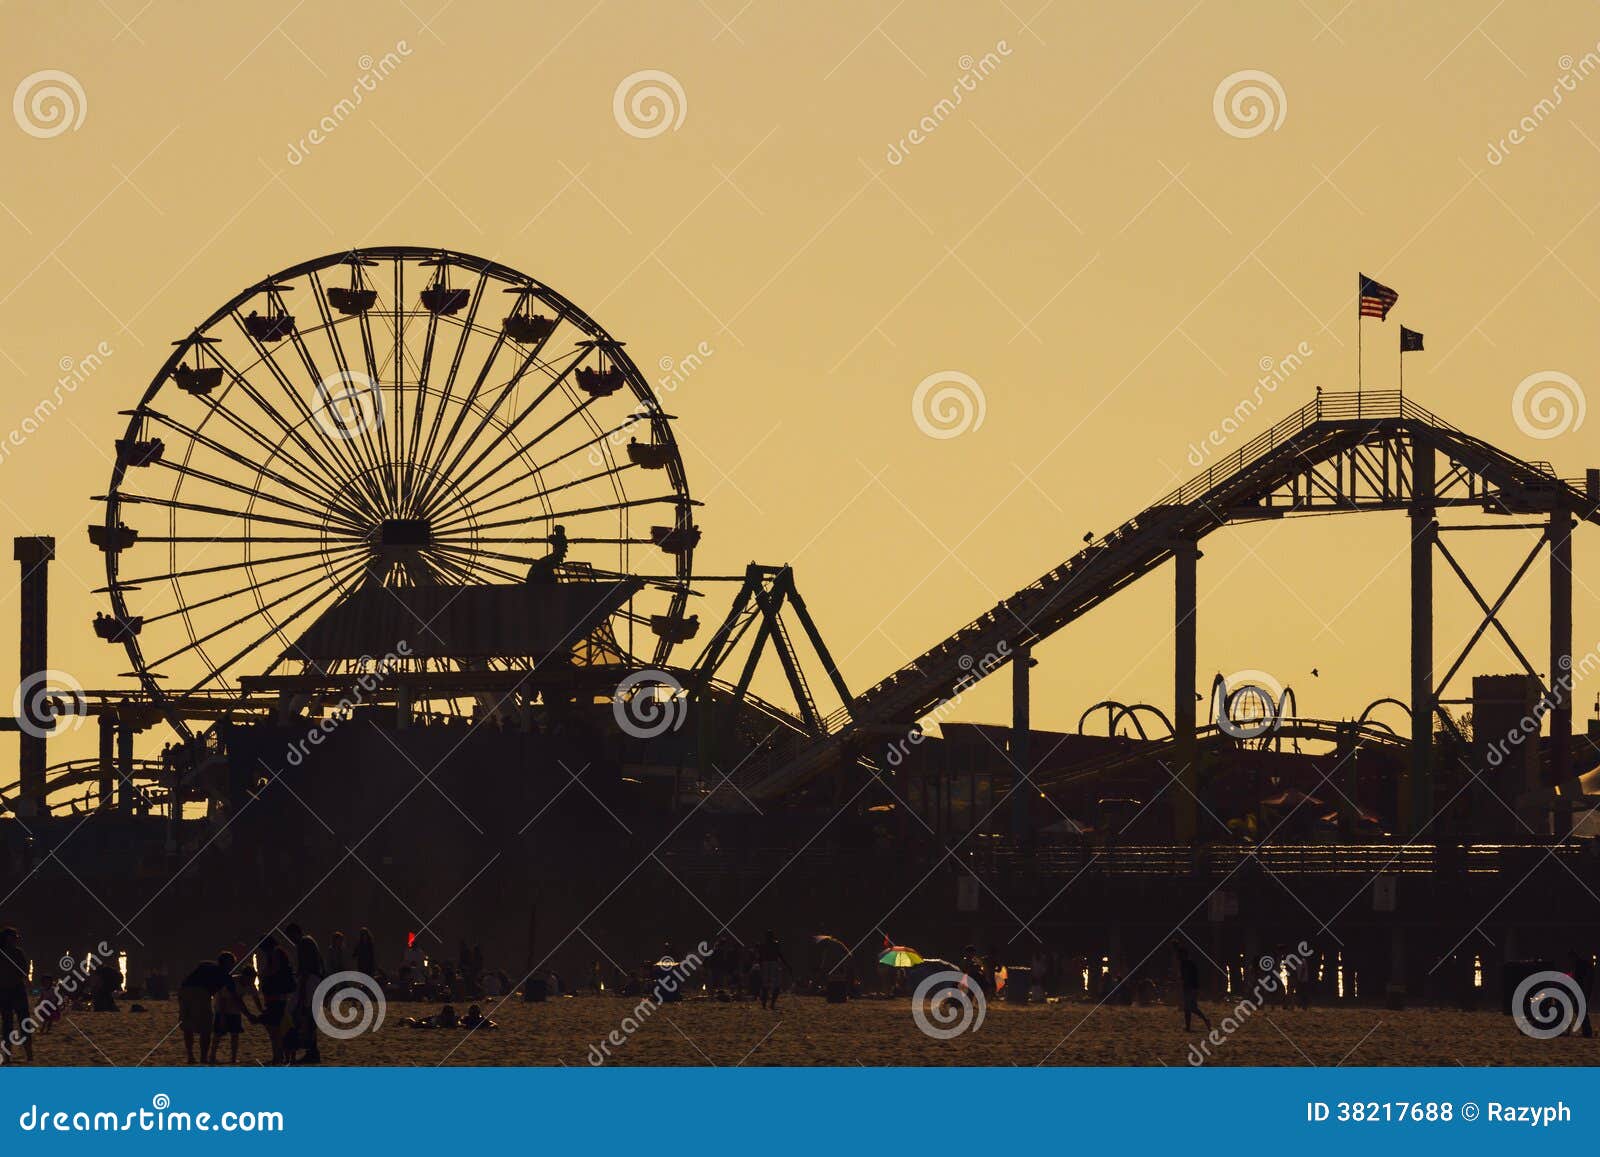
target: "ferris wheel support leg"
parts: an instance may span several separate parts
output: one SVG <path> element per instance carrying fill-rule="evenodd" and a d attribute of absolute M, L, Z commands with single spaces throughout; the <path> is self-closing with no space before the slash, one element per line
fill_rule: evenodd
<path fill-rule="evenodd" d="M 133 745 L 135 730 L 130 721 L 119 721 L 117 729 L 117 789 L 116 794 L 117 810 L 124 814 L 131 813 L 134 787 L 133 782 Z"/>
<path fill-rule="evenodd" d="M 115 758 L 116 716 L 109 712 L 104 712 L 98 716 L 99 736 L 97 796 L 99 810 L 110 811 L 113 804 L 113 787 L 115 780 Z"/>

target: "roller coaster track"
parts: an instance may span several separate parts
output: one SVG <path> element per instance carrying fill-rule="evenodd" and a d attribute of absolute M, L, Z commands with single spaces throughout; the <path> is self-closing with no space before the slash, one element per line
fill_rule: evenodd
<path fill-rule="evenodd" d="M 1547 463 L 1524 461 L 1450 425 L 1396 392 L 1320 395 L 1230 456 L 1196 476 L 883 679 L 823 721 L 821 731 L 784 759 L 752 760 L 708 802 L 715 808 L 739 808 L 744 800 L 776 799 L 870 751 L 897 729 L 901 733 L 1010 660 L 1017 652 L 1053 635 L 1173 557 L 1175 551 L 1230 523 L 1315 513 L 1409 508 L 1414 451 L 1428 447 L 1442 458 L 1431 502 L 1436 508 L 1475 507 L 1494 515 L 1511 515 L 1566 509 L 1580 519 L 1596 523 L 1596 498 L 1583 483 L 1559 478 Z"/>

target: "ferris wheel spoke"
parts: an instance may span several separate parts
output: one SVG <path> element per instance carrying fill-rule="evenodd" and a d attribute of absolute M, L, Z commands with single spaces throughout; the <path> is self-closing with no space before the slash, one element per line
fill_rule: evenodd
<path fill-rule="evenodd" d="M 318 272 L 314 270 L 308 275 L 325 336 L 342 382 L 348 385 L 354 376 L 338 330 L 338 323 L 330 311 L 327 295 Z M 387 496 L 390 492 L 381 463 L 381 456 L 372 440 L 368 423 L 361 421 L 358 425 L 359 448 L 355 452 L 366 464 L 366 470 L 375 471 L 379 486 Z M 370 347 L 365 330 L 367 319 L 365 312 L 358 315 L 357 324 L 363 335 L 363 354 L 370 365 Z M 325 389 L 325 380 L 313 369 L 320 388 Z M 369 384 L 377 380 L 371 373 L 364 375 Z M 303 355 L 310 361 L 309 349 Z M 327 402 L 323 399 L 325 409 Z"/>
<path fill-rule="evenodd" d="M 245 495 L 254 500 L 262 500 L 283 508 L 316 517 L 334 514 L 331 509 L 320 510 L 314 507 L 306 506 L 272 492 L 248 487 L 241 483 L 220 477 L 184 464 L 163 459 L 158 465 L 177 473 L 184 478 L 191 478 Z M 343 526 L 352 533 L 358 534 L 362 531 L 357 523 L 336 515 L 333 521 Z"/>
<path fill-rule="evenodd" d="M 149 417 L 175 432 L 183 435 L 246 469 L 278 482 L 287 489 L 297 492 L 305 492 L 307 480 L 315 485 L 328 501 L 330 510 L 338 509 L 348 517 L 355 513 L 341 506 L 339 492 L 326 488 L 326 478 L 311 470 L 291 455 L 282 452 L 282 445 L 275 445 L 215 401 L 211 401 L 211 412 L 221 415 L 222 419 L 255 442 L 271 456 L 293 466 L 306 481 L 297 482 L 267 467 L 263 462 L 254 460 L 211 437 L 163 413 L 149 409 L 142 411 Z"/>
<path fill-rule="evenodd" d="M 460 331 L 445 381 L 437 399 L 426 439 L 418 451 L 414 431 L 413 460 L 424 478 L 432 459 L 434 446 L 446 411 L 454 400 L 454 386 L 470 338 L 476 330 L 475 319 L 484 299 L 488 278 L 487 267 L 479 270 L 477 285 L 471 292 L 467 317 L 458 323 Z M 496 335 L 495 343 L 488 356 L 488 363 L 492 364 L 493 359 L 505 337 L 502 332 Z"/>
<path fill-rule="evenodd" d="M 273 525 L 320 532 L 326 529 L 322 525 L 294 519 L 147 495 L 120 493 L 114 499 L 117 504 L 148 505 L 170 510 L 224 517 L 233 520 L 264 522 Z"/>
<path fill-rule="evenodd" d="M 470 518 L 465 516 L 443 523 L 435 529 L 435 534 L 466 524 L 481 525 L 477 520 L 484 516 L 527 504 L 560 492 L 600 480 L 614 477 L 630 469 L 637 469 L 631 462 L 605 468 L 589 475 L 507 500 L 494 506 L 483 508 L 474 507 Z M 527 479 L 515 478 L 480 499 L 485 500 Z"/>
<path fill-rule="evenodd" d="M 489 556 L 488 552 L 480 552 L 457 546 L 440 546 L 435 548 L 455 561 L 455 565 L 479 570 L 512 583 L 520 583 L 524 577 L 493 566 L 483 560 Z"/>
<path fill-rule="evenodd" d="M 216 355 L 251 399 L 295 440 L 330 477 L 347 485 L 358 481 L 367 492 L 369 500 L 377 501 L 379 497 L 370 490 L 370 483 L 362 475 L 359 465 L 354 465 L 342 451 L 343 440 L 332 437 L 318 421 L 276 359 L 275 354 L 249 333 L 236 307 L 231 316 L 239 330 L 259 355 L 259 364 L 265 366 L 300 417 L 300 422 L 291 427 L 277 408 L 269 404 L 261 393 L 220 354 Z M 300 431 L 306 424 L 319 431 L 333 461 L 326 459 Z"/>
<path fill-rule="evenodd" d="M 230 374 L 234 383 L 279 430 L 305 454 L 310 463 L 322 472 L 318 482 L 320 487 L 333 493 L 339 492 L 341 482 L 348 482 L 341 471 L 333 467 L 299 429 L 287 422 L 279 410 L 268 403 L 263 395 L 221 355 L 217 353 L 218 360 Z M 226 391 L 219 397 L 208 399 L 213 410 L 228 413 L 234 425 L 266 446 L 271 447 L 272 443 L 253 429 L 247 415 L 235 413 L 228 405 L 228 394 L 232 391 Z M 316 426 L 315 421 L 307 414 L 305 420 Z M 316 476 L 312 470 L 307 473 Z"/>
<path fill-rule="evenodd" d="M 158 668 L 163 664 L 200 647 L 212 640 L 264 615 L 271 619 L 271 610 L 319 585 L 324 579 L 318 578 L 272 600 L 258 605 L 252 610 L 192 640 L 178 649 L 150 662 L 148 666 Z M 364 559 L 358 559 L 341 567 L 339 574 L 358 573 Z M 313 606 L 331 592 L 325 592 L 307 605 Z M 261 640 L 257 640 L 253 647 L 273 633 L 269 632 Z M 222 668 L 215 668 L 213 673 L 220 675 Z"/>
<path fill-rule="evenodd" d="M 469 440 L 445 472 L 450 477 L 462 480 L 453 488 L 457 494 L 464 495 L 468 492 L 466 484 L 483 460 L 491 455 L 499 443 L 504 442 L 516 446 L 516 440 L 512 437 L 525 419 L 544 401 L 565 383 L 571 374 L 589 354 L 588 349 L 580 349 L 566 365 L 536 396 L 532 401 L 498 431 L 498 437 L 481 451 L 471 464 L 457 472 L 457 464 L 475 439 Z M 490 412 L 479 426 L 487 423 Z"/>
<path fill-rule="evenodd" d="M 495 444 L 491 444 L 468 471 L 464 473 L 462 481 L 454 490 L 456 500 L 465 503 L 470 502 L 475 493 L 503 470 L 526 456 L 528 452 L 574 418 L 585 415 L 596 399 L 591 397 L 580 403 L 534 437 L 524 442 L 515 442 L 508 438 L 503 439 L 510 447 L 498 463 L 485 473 L 473 478 L 472 471 L 482 460 L 495 450 Z"/>
<path fill-rule="evenodd" d="M 154 624 L 170 618 L 238 597 L 238 590 L 230 590 L 195 602 L 181 602 L 173 608 L 154 615 L 143 616 L 143 625 L 147 628 Z M 260 580 L 252 585 L 258 590 L 316 571 L 325 571 L 329 569 L 326 559 L 321 557 L 317 562 L 273 577 Z M 364 547 L 352 545 L 338 548 L 330 553 L 341 554 L 356 550 L 364 550 Z M 265 565 L 264 561 L 248 561 L 244 564 L 258 570 Z"/>
<path fill-rule="evenodd" d="M 324 555 L 329 552 L 360 548 L 365 544 L 351 543 L 323 546 L 313 550 L 303 551 L 261 559 L 248 559 L 198 568 L 192 568 L 124 579 L 119 577 L 116 585 L 123 590 L 130 590 L 146 584 L 219 573 L 245 568 L 264 566 Z"/>
<path fill-rule="evenodd" d="M 190 688 L 185 694 L 192 695 L 209 682 L 220 680 L 224 672 L 252 653 L 275 634 L 281 635 L 285 628 L 322 603 L 329 592 L 310 601 L 244 647 L 221 665 L 206 663 L 211 675 Z M 279 599 L 236 621 L 221 630 L 230 630 L 264 613 L 272 607 L 299 595 L 317 584 L 314 582 Z M 347 567 L 343 574 L 349 578 L 358 573 L 362 563 L 358 562 L 352 567 Z M 158 662 L 167 661 L 198 645 L 194 643 Z M 287 649 L 296 649 L 295 643 L 291 640 Z"/>

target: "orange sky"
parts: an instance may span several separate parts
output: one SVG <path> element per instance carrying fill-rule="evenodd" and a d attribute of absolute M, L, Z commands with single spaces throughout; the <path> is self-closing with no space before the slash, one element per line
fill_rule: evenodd
<path fill-rule="evenodd" d="M 14 433 L 69 365 L 106 344 L 104 365 L 0 458 L 0 514 L 8 533 L 55 533 L 52 661 L 92 687 L 113 684 L 126 659 L 86 629 L 104 571 L 85 535 L 123 420 L 175 340 L 244 285 L 302 259 L 363 244 L 437 244 L 491 257 L 548 282 L 598 318 L 646 370 L 703 348 L 713 351 L 669 399 L 705 532 L 697 568 L 724 574 L 748 561 L 789 562 L 850 683 L 862 688 L 1186 478 L 1193 447 L 1254 391 L 1263 363 L 1310 351 L 1221 450 L 1232 451 L 1314 394 L 1355 385 L 1353 279 L 1360 268 L 1400 290 L 1396 314 L 1367 330 L 1367 384 L 1393 385 L 1398 320 L 1428 335 L 1407 366 L 1407 392 L 1460 427 L 1573 476 L 1600 460 L 1600 415 L 1550 440 L 1529 436 L 1512 419 L 1516 384 L 1548 370 L 1600 389 L 1600 25 L 1592 3 L 1541 4 L 1538 18 L 1488 3 L 901 4 L 474 4 L 206 5 L 109 1 L 6 4 L 0 55 L 7 87 L 47 69 L 69 73 L 81 91 L 82 123 L 54 135 L 27 107 L 0 128 L 0 357 Z M 1262 669 L 1295 686 L 1304 713 L 1339 717 L 1405 687 L 1405 530 L 1399 515 L 1232 528 L 1207 540 L 1201 570 L 1200 672 Z M 1171 588 L 1162 571 L 1039 650 L 1035 725 L 1069 728 L 1088 703 L 1109 696 L 1168 704 Z M 945 370 L 969 375 L 984 395 L 983 423 L 953 438 L 929 438 L 912 418 L 917 383 Z M 642 69 L 669 73 L 681 90 L 681 123 L 655 135 L 625 132 L 613 109 L 619 82 Z M 1269 73 L 1283 93 L 1273 128 L 1225 132 L 1213 109 L 1219 83 L 1243 69 Z M 1576 650 L 1600 642 L 1599 534 L 1577 535 Z M 1510 536 L 1476 536 L 1464 547 L 1491 599 L 1526 549 Z M 1440 565 L 1440 669 L 1477 622 L 1469 599 Z M 1543 666 L 1542 568 L 1505 618 Z M 953 717 L 1004 719 L 1008 680 L 975 690 Z M 15 664 L 16 571 L 0 583 L 0 657 Z M 1489 640 L 1466 672 L 1512 669 Z M 87 734 L 57 744 L 53 760 L 87 748 Z"/>

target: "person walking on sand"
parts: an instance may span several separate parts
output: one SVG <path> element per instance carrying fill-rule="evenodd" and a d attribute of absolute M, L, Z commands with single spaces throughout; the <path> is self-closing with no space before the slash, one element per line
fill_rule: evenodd
<path fill-rule="evenodd" d="M 769 928 L 757 950 L 757 958 L 760 977 L 760 998 L 762 1007 L 776 1010 L 779 997 L 782 969 L 789 967 L 774 932 Z"/>
<path fill-rule="evenodd" d="M 20 1034 L 27 1062 L 32 1063 L 34 1059 L 32 1034 L 26 1031 L 25 1026 L 29 1019 L 28 962 L 20 944 L 20 934 L 15 927 L 0 928 L 0 1048 L 3 1052 L 3 1063 L 16 1063 L 11 1050 L 16 1036 Z"/>
<path fill-rule="evenodd" d="M 221 992 L 236 993 L 235 981 L 231 974 L 235 961 L 232 953 L 224 951 L 214 960 L 204 960 L 197 964 L 181 983 L 178 995 L 179 1025 L 183 1033 L 187 1060 L 190 1065 L 210 1063 L 213 1058 L 213 1036 L 216 1023 L 212 1000 Z M 197 1036 L 199 1045 L 198 1062 L 195 1047 Z"/>
<path fill-rule="evenodd" d="M 376 953 L 375 942 L 369 929 L 363 925 L 359 931 L 354 954 L 356 970 L 369 976 L 375 975 L 376 969 Z"/>
<path fill-rule="evenodd" d="M 1199 986 L 1198 968 L 1182 943 L 1174 941 L 1173 946 L 1178 960 L 1184 1028 L 1186 1032 L 1192 1031 L 1192 1017 L 1199 1016 L 1208 1031 L 1212 1026 L 1206 1014 L 1200 1009 L 1198 1000 Z"/>

